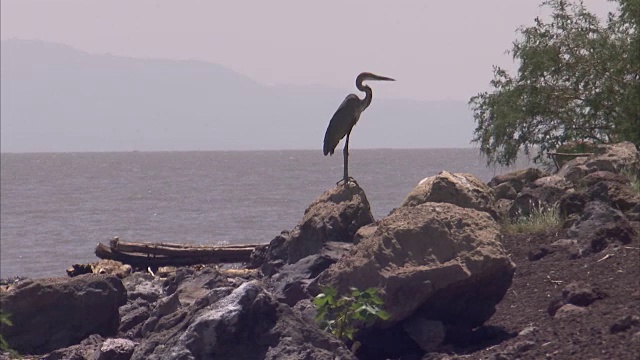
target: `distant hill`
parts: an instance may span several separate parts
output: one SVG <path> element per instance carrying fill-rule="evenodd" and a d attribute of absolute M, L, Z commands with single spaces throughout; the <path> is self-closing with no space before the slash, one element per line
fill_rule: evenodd
<path fill-rule="evenodd" d="M 1 151 L 6 152 L 61 151 L 209 150 L 320 149 L 325 129 L 335 110 L 349 92 L 358 92 L 354 89 L 342 90 L 324 86 L 266 86 L 221 66 L 205 62 L 131 58 L 91 54 L 63 45 L 37 41 L 10 40 L 1 42 L 1 94 Z M 465 102 L 445 101 L 422 101 L 382 98 L 376 98 L 362 117 L 351 139 L 353 148 L 404 148 L 467 147 L 474 127 L 470 112 Z"/>

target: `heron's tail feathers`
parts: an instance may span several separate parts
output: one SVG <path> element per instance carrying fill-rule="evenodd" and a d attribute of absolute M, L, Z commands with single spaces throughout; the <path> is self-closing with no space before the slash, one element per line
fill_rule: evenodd
<path fill-rule="evenodd" d="M 323 147 L 323 152 L 325 156 L 328 155 L 333 155 L 335 149 L 338 144 L 337 142 L 331 140 L 329 137 L 325 136 L 325 139 Z"/>

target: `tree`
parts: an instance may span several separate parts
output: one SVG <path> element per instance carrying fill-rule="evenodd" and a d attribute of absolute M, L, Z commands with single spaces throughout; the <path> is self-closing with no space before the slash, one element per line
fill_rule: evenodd
<path fill-rule="evenodd" d="M 516 77 L 496 65 L 493 69 L 494 77 L 490 83 L 494 91 L 480 93 L 470 99 L 476 125 L 472 142 L 479 144 L 481 153 L 486 155 L 488 164 L 510 165 L 515 161 L 521 149 L 528 156 L 535 152 L 534 162 L 542 162 L 544 154 L 570 142 L 608 143 L 628 140 L 640 146 L 640 33 L 640 0 L 618 0 L 618 11 L 609 14 L 604 24 L 580 2 L 561 0 L 548 0 L 541 4 L 551 9 L 551 16 L 548 22 L 536 17 L 534 26 L 518 28 L 519 36 L 509 52 L 519 64 Z"/>

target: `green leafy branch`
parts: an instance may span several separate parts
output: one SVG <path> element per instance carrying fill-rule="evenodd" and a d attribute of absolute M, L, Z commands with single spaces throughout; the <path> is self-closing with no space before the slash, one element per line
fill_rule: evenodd
<path fill-rule="evenodd" d="M 317 309 L 316 322 L 322 329 L 331 333 L 343 341 L 347 339 L 352 341 L 359 325 L 366 326 L 371 326 L 376 319 L 388 320 L 391 315 L 382 309 L 384 302 L 378 295 L 379 290 L 376 288 L 370 288 L 364 291 L 354 288 L 350 288 L 350 293 L 346 296 L 339 297 L 335 288 L 329 287 L 324 287 L 321 294 L 317 295 L 313 301 Z"/>
<path fill-rule="evenodd" d="M 10 314 L 6 313 L 0 311 L 0 324 L 7 326 L 13 326 L 13 325 L 10 319 L 9 320 Z M 11 350 L 10 349 L 9 345 L 4 338 L 0 332 L 0 350 L 7 351 Z"/>

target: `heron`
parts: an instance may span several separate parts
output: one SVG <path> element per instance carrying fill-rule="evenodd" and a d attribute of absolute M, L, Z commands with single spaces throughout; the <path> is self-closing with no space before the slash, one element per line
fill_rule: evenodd
<path fill-rule="evenodd" d="M 342 180 L 345 184 L 354 179 L 348 176 L 348 154 L 349 139 L 352 129 L 358 121 L 362 113 L 370 104 L 372 100 L 372 90 L 368 85 L 364 85 L 363 82 L 372 80 L 387 81 L 396 81 L 391 78 L 377 75 L 367 72 L 363 72 L 356 77 L 356 88 L 365 93 L 364 99 L 360 99 L 356 94 L 349 94 L 344 100 L 332 117 L 327 128 L 324 139 L 323 151 L 324 155 L 333 155 L 335 149 L 342 138 L 346 137 L 343 151 L 344 163 L 343 167 L 344 173 L 343 179 L 337 183 L 339 184 Z"/>

